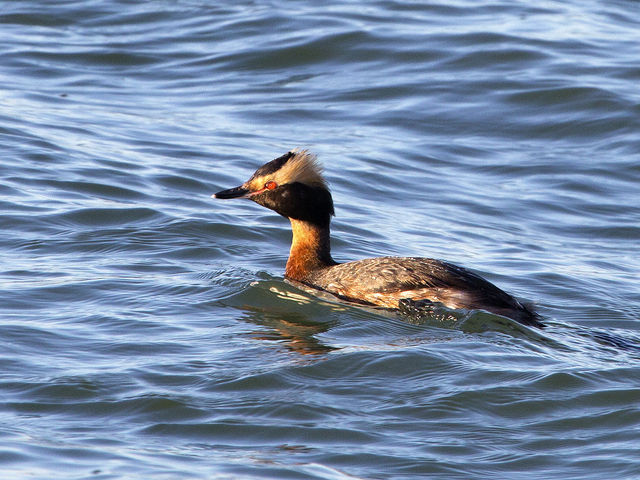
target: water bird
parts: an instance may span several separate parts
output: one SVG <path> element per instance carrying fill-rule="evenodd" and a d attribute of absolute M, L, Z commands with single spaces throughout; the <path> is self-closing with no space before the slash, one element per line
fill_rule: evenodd
<path fill-rule="evenodd" d="M 334 212 L 333 199 L 316 156 L 306 150 L 294 149 L 258 168 L 250 178 L 240 186 L 215 193 L 212 197 L 219 199 L 245 198 L 274 211 L 290 220 L 292 231 L 292 243 L 285 271 L 285 279 L 331 294 L 340 299 L 363 305 L 396 309 L 408 303 L 412 306 L 441 304 L 450 309 L 483 310 L 510 318 L 524 325 L 543 327 L 539 316 L 533 309 L 478 275 L 466 269 L 448 262 L 429 258 L 388 256 L 338 263 L 331 257 L 330 238 L 330 222 Z"/>

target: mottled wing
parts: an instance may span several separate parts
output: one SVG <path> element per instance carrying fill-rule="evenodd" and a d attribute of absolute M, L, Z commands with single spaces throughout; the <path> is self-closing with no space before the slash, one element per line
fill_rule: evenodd
<path fill-rule="evenodd" d="M 477 308 L 484 308 L 488 305 L 504 308 L 523 308 L 514 298 L 481 277 L 461 267 L 434 259 L 411 257 L 379 257 L 336 265 L 323 272 L 313 281 L 326 290 L 348 297 L 366 299 L 372 303 L 397 306 L 397 301 L 402 298 L 427 299 L 440 302 L 453 308 L 459 308 L 463 305 L 477 305 Z"/>

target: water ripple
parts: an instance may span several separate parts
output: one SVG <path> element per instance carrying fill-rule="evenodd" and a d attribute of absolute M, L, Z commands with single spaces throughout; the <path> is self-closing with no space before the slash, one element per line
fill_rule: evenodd
<path fill-rule="evenodd" d="M 72 478 L 336 478 L 636 478 L 640 393 L 632 380 L 638 376 L 640 299 L 637 281 L 640 98 L 638 94 L 637 13 L 630 3 L 408 2 L 404 1 L 299 3 L 252 1 L 223 6 L 196 0 L 169 3 L 71 0 L 63 2 L 4 2 L 0 8 L 3 39 L 0 70 L 0 315 L 1 367 L 0 452 L 4 478 L 50 478 L 62 471 Z M 291 238 L 288 221 L 250 202 L 217 202 L 210 194 L 240 184 L 262 163 L 296 146 L 312 148 L 323 161 L 336 205 L 332 245 L 339 261 L 389 254 L 441 257 L 473 269 L 518 296 L 535 302 L 548 327 L 539 332 L 482 312 L 435 311 L 430 317 L 404 317 L 311 297 L 282 280 Z"/>

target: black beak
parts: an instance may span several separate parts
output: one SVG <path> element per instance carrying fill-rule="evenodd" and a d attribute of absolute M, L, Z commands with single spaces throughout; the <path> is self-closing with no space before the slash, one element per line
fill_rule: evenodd
<path fill-rule="evenodd" d="M 229 189 L 218 192 L 211 196 L 214 198 L 220 199 L 224 199 L 239 198 L 246 197 L 251 191 L 240 186 L 233 188 Z"/>

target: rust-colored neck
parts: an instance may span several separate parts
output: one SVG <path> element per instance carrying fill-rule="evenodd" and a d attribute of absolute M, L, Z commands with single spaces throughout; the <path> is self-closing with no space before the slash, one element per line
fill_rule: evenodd
<path fill-rule="evenodd" d="M 329 225 L 321 226 L 304 221 L 294 219 L 290 219 L 291 223 L 293 236 L 289 259 L 286 266 L 285 277 L 299 281 L 304 281 L 306 276 L 311 272 L 317 269 L 336 264 L 330 254 L 330 232 Z"/>

